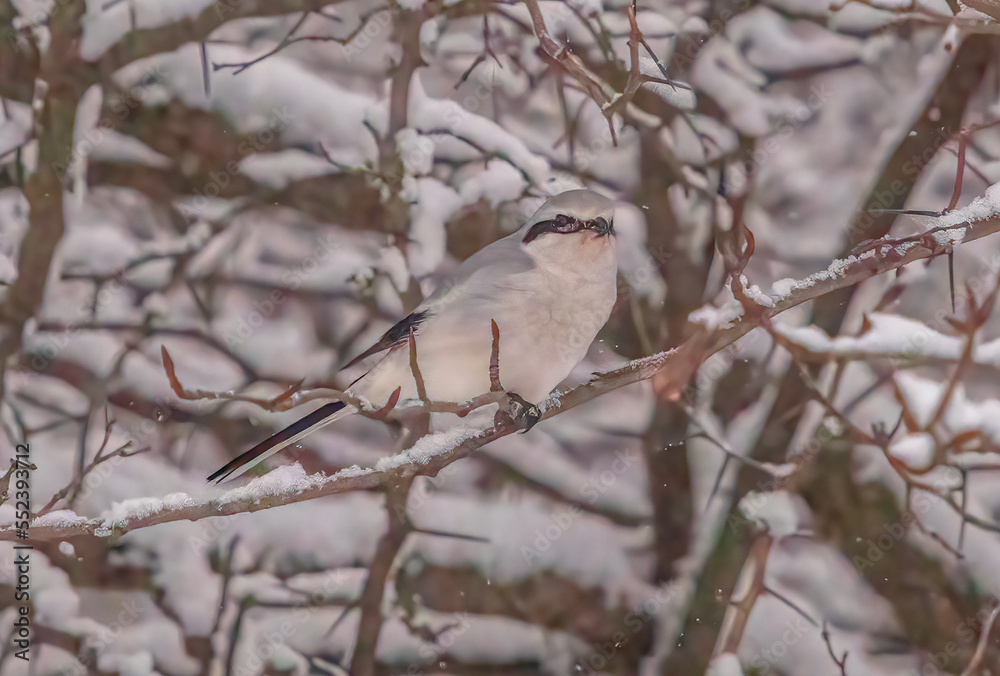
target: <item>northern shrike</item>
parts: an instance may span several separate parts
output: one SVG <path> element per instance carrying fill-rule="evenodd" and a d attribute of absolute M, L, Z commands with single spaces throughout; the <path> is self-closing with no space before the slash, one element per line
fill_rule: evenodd
<path fill-rule="evenodd" d="M 490 367 L 493 350 L 492 320 L 499 328 L 499 376 L 504 388 L 527 402 L 540 402 L 565 378 L 586 353 L 595 336 L 608 319 L 617 296 L 617 264 L 613 225 L 614 202 L 590 190 L 571 190 L 552 197 L 543 204 L 518 231 L 481 249 L 458 267 L 453 278 L 443 284 L 409 315 L 388 330 L 376 343 L 353 360 L 348 367 L 378 356 L 374 365 L 348 387 L 348 392 L 377 406 L 385 406 L 398 388 L 400 401 L 418 398 L 414 372 L 410 363 L 410 334 L 417 353 L 417 370 L 423 378 L 427 400 L 460 403 L 491 391 Z M 341 401 L 325 405 L 252 448 L 207 477 L 220 482 L 234 477 L 317 429 L 357 411 Z"/>

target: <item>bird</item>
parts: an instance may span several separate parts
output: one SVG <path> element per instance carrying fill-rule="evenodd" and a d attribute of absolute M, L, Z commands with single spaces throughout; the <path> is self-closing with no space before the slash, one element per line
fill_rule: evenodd
<path fill-rule="evenodd" d="M 494 322 L 497 330 L 499 379 L 508 394 L 522 404 L 541 403 L 584 357 L 594 339 L 609 318 L 617 298 L 617 260 L 613 222 L 615 201 L 587 188 L 561 192 L 547 199 L 518 230 L 481 248 L 457 267 L 455 273 L 408 315 L 385 332 L 378 341 L 347 364 L 345 369 L 372 359 L 376 362 L 347 388 L 348 393 L 381 408 L 391 401 L 415 400 L 422 394 L 430 401 L 461 403 L 491 391 L 490 365 L 494 354 Z M 336 400 L 321 407 L 251 448 L 207 477 L 219 483 L 234 479 L 255 465 L 324 426 L 358 411 L 354 406 Z M 533 406 L 526 427 L 538 421 L 538 408 Z M 410 347 L 415 347 L 417 370 L 411 366 Z M 424 393 L 418 392 L 417 373 L 423 381 Z"/>

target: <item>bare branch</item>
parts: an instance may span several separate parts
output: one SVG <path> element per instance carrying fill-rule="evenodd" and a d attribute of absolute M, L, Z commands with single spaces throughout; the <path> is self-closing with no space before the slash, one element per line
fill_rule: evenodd
<path fill-rule="evenodd" d="M 713 652 L 713 657 L 726 653 L 735 653 L 739 647 L 748 619 L 757 599 L 765 590 L 764 579 L 768 557 L 773 539 L 769 534 L 760 534 L 751 547 L 732 593 Z"/>
<path fill-rule="evenodd" d="M 985 655 L 986 649 L 989 643 L 989 638 L 994 624 L 1000 612 L 1000 603 L 993 608 L 989 617 L 982 628 L 976 650 L 969 664 L 960 676 L 972 676 L 979 667 L 983 660 Z"/>
<path fill-rule="evenodd" d="M 846 669 L 846 663 L 849 653 L 845 650 L 840 658 L 837 657 L 832 645 L 829 631 L 828 624 L 824 621 L 821 634 L 827 649 L 829 656 L 839 669 L 841 676 L 847 676 Z"/>
<path fill-rule="evenodd" d="M 161 53 L 172 51 L 187 43 L 207 40 L 214 30 L 226 22 L 253 17 L 267 17 L 291 14 L 308 10 L 318 13 L 325 7 L 337 4 L 343 0 L 218 0 L 195 16 L 190 16 L 165 26 L 132 30 L 102 56 L 98 63 L 99 72 L 112 73 L 134 61 Z"/>
<path fill-rule="evenodd" d="M 376 661 L 375 654 L 383 623 L 382 605 L 385 589 L 394 560 L 410 530 L 406 512 L 406 505 L 413 477 L 406 478 L 397 485 L 388 487 L 386 498 L 387 529 L 380 539 L 369 567 L 365 585 L 358 603 L 361 610 L 357 636 L 351 661 L 351 673 L 355 676 L 374 676 Z"/>

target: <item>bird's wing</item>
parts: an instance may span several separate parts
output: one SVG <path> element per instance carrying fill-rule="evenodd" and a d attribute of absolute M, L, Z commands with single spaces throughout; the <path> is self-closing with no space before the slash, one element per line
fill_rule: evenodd
<path fill-rule="evenodd" d="M 426 320 L 430 313 L 426 308 L 412 313 L 398 322 L 383 334 L 377 342 L 346 364 L 343 368 L 347 369 L 357 364 L 371 356 L 390 349 L 406 342 L 411 331 L 416 332 L 420 324 Z"/>
<path fill-rule="evenodd" d="M 449 305 L 490 294 L 490 292 L 505 289 L 511 277 L 534 268 L 534 263 L 521 247 L 519 235 L 515 233 L 483 248 L 461 264 L 449 280 L 444 282 L 413 312 L 395 324 L 381 336 L 379 340 L 344 366 L 344 370 L 350 368 L 370 357 L 407 343 L 411 331 L 418 335 L 420 326 L 434 316 L 446 311 Z"/>

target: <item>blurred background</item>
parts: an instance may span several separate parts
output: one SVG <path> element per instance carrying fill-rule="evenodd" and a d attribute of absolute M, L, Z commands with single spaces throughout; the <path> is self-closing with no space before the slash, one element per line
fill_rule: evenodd
<path fill-rule="evenodd" d="M 902 238 L 1000 212 L 1000 8 L 991 0 L 865 1 L 833 6 L 823 0 L 716 1 L 508 0 L 0 0 L 0 444 L 4 466 L 18 443 L 30 443 L 32 511 L 41 525 L 70 526 L 221 496 L 205 475 L 308 410 L 272 412 L 245 401 L 179 398 L 165 375 L 160 346 L 167 347 L 185 388 L 269 398 L 293 387 L 344 386 L 337 369 L 413 308 L 470 253 L 517 228 L 547 195 L 583 185 L 615 198 L 620 274 L 618 302 L 610 320 L 566 386 L 684 342 L 698 326 L 721 326 L 742 312 L 728 284 L 735 267 L 720 252 L 754 242 L 743 283 L 764 306 L 879 237 Z M 959 233 L 953 255 L 920 261 L 792 309 L 706 359 L 679 400 L 644 381 L 616 390 L 517 435 L 506 436 L 408 488 L 409 529 L 396 530 L 383 491 L 360 491 L 244 513 L 159 524 L 121 535 L 83 527 L 64 537 L 31 537 L 31 662 L 17 658 L 14 543 L 0 541 L 0 673 L 42 675 L 351 674 L 1000 674 L 1000 628 L 993 629 L 1000 578 L 1000 331 L 989 315 L 1000 271 L 997 237 L 962 245 Z M 357 415 L 312 435 L 258 471 L 332 473 L 400 451 L 399 428 Z M 0 523 L 15 521 L 14 498 L 0 504 Z"/>

